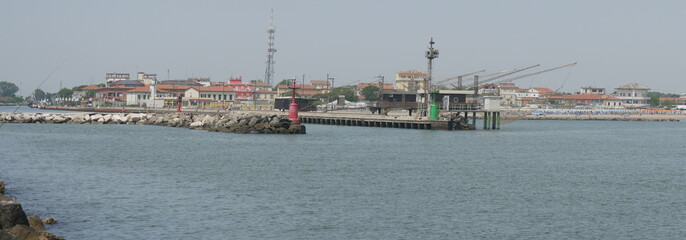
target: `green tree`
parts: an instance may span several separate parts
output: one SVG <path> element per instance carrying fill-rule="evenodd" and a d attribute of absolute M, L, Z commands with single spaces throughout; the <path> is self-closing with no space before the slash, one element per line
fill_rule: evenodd
<path fill-rule="evenodd" d="M 39 101 L 46 99 L 47 94 L 42 90 L 40 89 L 36 89 L 34 92 L 34 100 Z"/>
<path fill-rule="evenodd" d="M 88 90 L 85 95 L 86 98 L 90 98 L 92 97 L 94 98 L 96 94 L 94 90 Z"/>
<path fill-rule="evenodd" d="M 273 89 L 275 92 L 278 88 L 278 85 L 288 85 L 289 83 L 289 79 L 284 79 L 278 83 L 275 85 L 274 85 Z"/>
<path fill-rule="evenodd" d="M 330 93 L 332 97 L 332 99 L 337 99 L 339 95 L 345 95 L 345 99 L 348 101 L 352 102 L 356 102 L 359 100 L 352 88 L 348 87 L 339 87 L 337 88 L 333 88 Z"/>
<path fill-rule="evenodd" d="M 81 91 L 81 89 L 88 86 L 89 85 L 82 85 L 74 87 L 73 86 L 72 91 L 76 92 L 74 91 Z"/>
<path fill-rule="evenodd" d="M 68 98 L 72 97 L 74 91 L 70 89 L 66 88 L 62 88 L 62 89 L 58 91 L 58 97 L 63 98 Z"/>
<path fill-rule="evenodd" d="M 369 85 L 362 89 L 361 93 L 365 98 L 368 101 L 376 101 L 378 97 L 378 93 L 380 89 L 379 87 L 373 85 Z"/>
<path fill-rule="evenodd" d="M 106 87 L 106 84 L 104 83 L 99 83 L 101 84 L 96 84 L 97 87 Z"/>
<path fill-rule="evenodd" d="M 648 103 L 652 106 L 660 106 L 660 102 L 659 98 L 662 97 L 679 97 L 679 95 L 677 94 L 668 93 L 654 92 L 648 92 L 647 96 L 651 99 L 648 100 Z"/>
<path fill-rule="evenodd" d="M 3 82 L 0 82 L 0 97 L 14 97 L 14 95 L 19 89 L 16 84 L 9 82 L 5 81 L 1 81 Z"/>

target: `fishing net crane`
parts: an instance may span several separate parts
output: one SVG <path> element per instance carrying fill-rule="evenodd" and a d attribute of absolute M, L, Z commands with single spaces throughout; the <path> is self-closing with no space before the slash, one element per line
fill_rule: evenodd
<path fill-rule="evenodd" d="M 464 74 L 457 76 L 447 78 L 436 82 L 435 85 L 439 85 L 446 82 L 456 79 L 458 79 L 458 86 L 461 86 L 462 84 L 462 78 L 468 76 L 483 72 L 487 71 L 485 70 L 478 70 L 480 71 L 476 71 Z"/>
<path fill-rule="evenodd" d="M 544 70 L 537 72 L 526 74 L 510 78 L 495 82 L 496 83 L 512 82 L 512 81 L 528 77 L 533 76 L 547 72 L 563 68 L 568 67 L 574 66 L 578 63 L 576 62 L 568 64 Z"/>

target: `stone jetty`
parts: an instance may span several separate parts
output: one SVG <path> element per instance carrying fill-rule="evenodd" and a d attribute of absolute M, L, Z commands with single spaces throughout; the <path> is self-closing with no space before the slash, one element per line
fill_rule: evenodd
<path fill-rule="evenodd" d="M 64 238 L 46 232 L 42 220 L 37 216 L 27 217 L 20 203 L 11 198 L 0 193 L 0 240 L 64 240 Z M 4 191 L 4 183 L 0 180 L 0 186 L 2 186 Z"/>
<path fill-rule="evenodd" d="M 101 113 L 0 113 L 0 122 L 9 123 L 34 123 L 57 124 L 121 124 L 154 125 L 204 130 L 218 132 L 222 132 L 268 134 L 306 134 L 306 129 L 304 125 L 291 124 L 291 120 L 285 116 L 270 114 L 247 112 L 230 112 L 226 113 L 134 113 L 109 113 L 105 114 Z"/>

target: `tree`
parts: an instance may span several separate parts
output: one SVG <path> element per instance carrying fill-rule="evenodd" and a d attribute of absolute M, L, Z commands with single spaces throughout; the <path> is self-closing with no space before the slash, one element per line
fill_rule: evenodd
<path fill-rule="evenodd" d="M 81 91 L 81 89 L 88 86 L 89 85 L 82 85 L 74 87 L 73 86 L 72 91 L 76 92 L 74 91 Z"/>
<path fill-rule="evenodd" d="M 340 87 L 336 88 L 333 88 L 330 93 L 330 97 L 331 96 L 336 99 L 340 95 L 345 95 L 345 100 L 352 102 L 356 102 L 359 100 L 352 88 L 346 87 Z"/>
<path fill-rule="evenodd" d="M 1 81 L 3 82 L 0 82 L 0 97 L 14 97 L 14 95 L 19 89 L 16 84 L 9 82 L 5 81 Z"/>
<path fill-rule="evenodd" d="M 59 93 L 57 93 L 60 98 L 71 98 L 73 94 L 74 91 L 70 89 L 66 88 L 62 88 L 62 89 L 57 92 Z"/>
<path fill-rule="evenodd" d="M 380 89 L 379 87 L 373 85 L 369 85 L 362 89 L 361 93 L 365 98 L 368 101 L 376 101 L 378 98 L 378 93 Z"/>
<path fill-rule="evenodd" d="M 46 99 L 47 94 L 42 90 L 40 89 L 36 89 L 34 92 L 34 100 L 39 101 Z"/>
<path fill-rule="evenodd" d="M 94 90 L 88 90 L 85 95 L 86 98 L 94 98 L 96 94 Z"/>
<path fill-rule="evenodd" d="M 652 106 L 660 106 L 660 97 L 679 97 L 679 95 L 677 94 L 666 93 L 656 92 L 648 92 L 647 97 L 649 97 L 648 103 Z"/>
<path fill-rule="evenodd" d="M 289 81 L 291 80 L 287 79 L 283 79 L 283 80 L 276 84 L 273 88 L 274 92 L 275 91 L 278 89 L 278 85 L 289 85 Z"/>

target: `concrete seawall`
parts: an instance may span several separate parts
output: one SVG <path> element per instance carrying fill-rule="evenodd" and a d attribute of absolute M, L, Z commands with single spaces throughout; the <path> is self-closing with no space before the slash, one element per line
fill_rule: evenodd
<path fill-rule="evenodd" d="M 9 123 L 33 123 L 56 124 L 121 124 L 154 125 L 195 129 L 219 132 L 248 133 L 273 134 L 306 134 L 305 126 L 292 124 L 287 117 L 274 114 L 266 114 L 239 112 L 230 112 L 228 113 L 202 113 L 198 114 L 190 113 L 113 113 L 109 114 L 97 113 L 0 113 L 0 122 Z"/>

